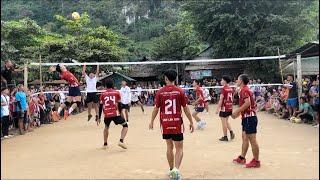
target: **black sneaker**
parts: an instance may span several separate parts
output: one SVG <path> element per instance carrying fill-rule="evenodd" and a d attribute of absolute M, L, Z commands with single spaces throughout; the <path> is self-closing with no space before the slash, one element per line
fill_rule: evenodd
<path fill-rule="evenodd" d="M 89 122 L 92 117 L 92 115 L 88 115 L 88 120 Z"/>
<path fill-rule="evenodd" d="M 228 140 L 227 136 L 224 136 L 218 140 L 222 141 L 228 141 Z"/>
<path fill-rule="evenodd" d="M 235 135 L 232 130 L 230 133 L 230 136 L 231 140 L 235 138 Z"/>

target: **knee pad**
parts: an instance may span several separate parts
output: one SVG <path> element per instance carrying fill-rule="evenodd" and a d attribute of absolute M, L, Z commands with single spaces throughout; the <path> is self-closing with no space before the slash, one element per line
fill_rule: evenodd
<path fill-rule="evenodd" d="M 128 127 L 128 126 L 127 122 L 126 122 L 121 125 L 124 127 Z"/>
<path fill-rule="evenodd" d="M 82 103 L 78 101 L 76 102 L 77 106 L 77 107 L 81 107 Z"/>
<path fill-rule="evenodd" d="M 71 105 L 71 103 L 67 101 L 66 100 L 65 104 L 68 109 Z"/>

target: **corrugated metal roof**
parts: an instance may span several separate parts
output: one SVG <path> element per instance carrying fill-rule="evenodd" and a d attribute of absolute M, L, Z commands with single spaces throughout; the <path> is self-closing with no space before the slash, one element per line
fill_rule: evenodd
<path fill-rule="evenodd" d="M 121 76 L 129 81 L 136 81 L 136 80 L 132 78 L 117 72 L 112 72 L 104 76 L 99 78 L 98 81 L 100 81 L 114 74 L 116 74 L 120 76 Z"/>
<path fill-rule="evenodd" d="M 219 69 L 233 69 L 242 68 L 242 66 L 238 64 L 226 64 L 220 65 L 222 64 L 217 64 L 215 65 L 187 65 L 185 69 L 185 70 L 189 71 L 187 70 L 202 70 Z"/>
<path fill-rule="evenodd" d="M 302 58 L 301 61 L 301 65 L 302 75 L 315 75 L 319 74 L 319 58 L 317 55 L 316 57 Z M 296 68 L 292 62 L 283 69 L 283 73 L 288 74 L 293 74 L 294 71 L 296 71 Z M 295 69 L 293 69 L 294 67 Z"/>

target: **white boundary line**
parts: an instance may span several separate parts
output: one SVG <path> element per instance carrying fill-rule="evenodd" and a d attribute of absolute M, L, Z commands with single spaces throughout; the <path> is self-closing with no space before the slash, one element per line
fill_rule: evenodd
<path fill-rule="evenodd" d="M 253 57 L 233 58 L 212 59 L 208 59 L 190 60 L 168 61 L 155 61 L 135 62 L 95 62 L 75 63 L 41 63 L 42 66 L 53 66 L 58 64 L 62 64 L 66 66 L 72 66 L 91 65 L 132 65 L 151 64 L 173 64 L 192 63 L 197 63 L 216 62 L 223 62 L 240 61 L 259 60 L 268 60 L 275 59 L 284 58 L 287 56 L 283 55 L 279 55 L 281 56 L 273 56 Z M 39 67 L 40 63 L 31 63 L 31 65 L 35 65 Z"/>
<path fill-rule="evenodd" d="M 261 84 L 247 85 L 250 87 L 255 86 L 253 87 L 262 86 L 260 87 L 267 86 L 281 86 L 285 85 L 287 86 L 291 86 L 293 85 L 285 84 L 276 83 L 274 84 Z M 200 88 L 209 89 L 220 89 L 224 87 L 222 86 L 209 86 L 207 87 L 202 87 Z M 47 91 L 42 93 L 46 94 L 51 93 L 53 94 L 54 93 L 68 93 L 68 91 Z M 142 92 L 147 91 L 156 91 L 160 89 L 140 89 L 142 90 L 138 90 Z M 193 88 L 183 88 L 181 89 L 187 90 L 196 89 L 192 87 Z M 30 96 L 35 96 L 41 93 L 39 92 L 37 93 L 35 93 Z M 134 92 L 139 91 L 135 89 L 132 89 L 129 91 Z M 98 92 L 103 92 L 106 90 L 97 90 L 99 91 L 95 91 Z M 85 91 L 81 91 L 81 93 L 88 93 Z M 234 86 L 229 86 L 232 87 L 237 87 L 233 85 Z"/>

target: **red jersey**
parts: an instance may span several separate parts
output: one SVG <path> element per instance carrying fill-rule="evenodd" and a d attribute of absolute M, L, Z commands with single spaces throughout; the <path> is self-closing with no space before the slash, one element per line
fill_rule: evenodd
<path fill-rule="evenodd" d="M 119 92 L 113 89 L 107 89 L 106 91 L 101 94 L 100 98 L 100 102 L 102 102 L 103 106 L 103 110 L 105 118 L 110 118 L 118 116 L 120 116 L 119 110 L 118 107 L 118 103 L 119 103 L 121 99 L 120 94 Z"/>
<path fill-rule="evenodd" d="M 63 73 L 62 71 L 60 75 L 61 79 L 62 79 L 66 80 L 71 86 L 75 87 L 80 86 L 80 84 L 76 77 L 70 72 L 68 71 L 63 71 Z"/>
<path fill-rule="evenodd" d="M 203 90 L 201 87 L 197 87 L 196 90 L 196 99 L 197 101 L 200 97 L 200 100 L 196 106 L 199 107 L 205 107 L 205 100 Z"/>
<path fill-rule="evenodd" d="M 233 100 L 233 89 L 227 85 L 223 87 L 221 93 L 223 95 L 223 99 L 221 107 L 221 111 L 224 112 L 232 112 Z"/>
<path fill-rule="evenodd" d="M 160 108 L 160 124 L 162 131 L 163 134 L 178 134 L 183 133 L 184 130 L 182 116 L 182 108 L 180 107 L 186 107 L 187 104 L 186 101 L 185 95 L 183 89 L 173 85 L 167 85 L 159 90 L 156 94 L 155 101 L 155 106 L 159 108 Z"/>
<path fill-rule="evenodd" d="M 254 99 L 252 91 L 250 90 L 248 86 L 244 86 L 240 91 L 239 96 L 240 97 L 239 101 L 239 105 L 241 106 L 245 103 L 245 99 L 249 98 L 250 104 L 250 105 L 247 109 L 242 112 L 241 113 L 242 119 L 249 117 L 256 116 L 256 106 L 255 99 Z"/>

